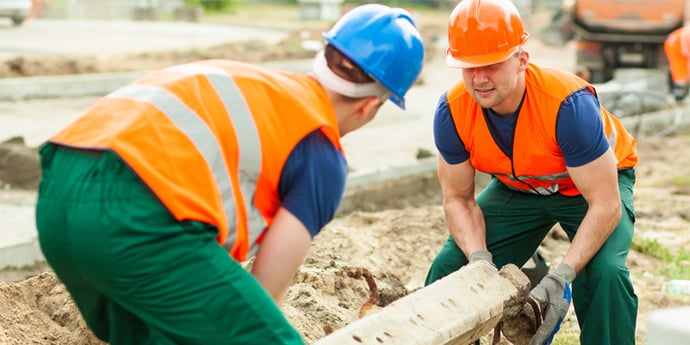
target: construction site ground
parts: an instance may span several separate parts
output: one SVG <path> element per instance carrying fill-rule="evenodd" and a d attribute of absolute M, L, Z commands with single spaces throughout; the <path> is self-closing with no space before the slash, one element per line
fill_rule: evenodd
<path fill-rule="evenodd" d="M 323 337 L 329 330 L 341 328 L 360 317 L 360 308 L 369 298 L 370 290 L 364 278 L 348 275 L 353 269 L 371 271 L 379 290 L 381 307 L 421 288 L 428 267 L 447 236 L 438 184 L 432 169 L 419 169 L 420 173 L 401 178 L 372 179 L 371 183 L 350 188 L 338 215 L 315 239 L 308 255 L 289 289 L 283 309 L 288 318 L 310 344 Z M 640 162 L 637 171 L 635 198 L 637 217 L 635 240 L 628 261 L 639 302 L 637 344 L 644 344 L 648 314 L 664 308 L 690 305 L 690 296 L 670 294 L 667 290 L 668 281 L 689 270 L 690 218 L 687 206 L 690 198 L 690 129 L 682 127 L 671 135 L 661 138 L 643 130 L 638 137 Z M 301 44 L 307 38 L 318 38 L 328 23 L 291 23 L 284 41 L 268 45 L 259 41 L 227 43 L 202 50 L 155 51 L 120 55 L 67 57 L 59 56 L 16 55 L 0 60 L 0 77 L 7 77 L 145 70 L 207 57 L 230 58 L 258 63 L 278 60 L 310 58 L 315 53 Z M 0 274 L 0 344 L 100 344 L 85 327 L 69 296 L 44 262 L 32 266 L 4 268 Z M 52 121 L 49 114 L 56 108 L 74 108 L 74 116 L 96 98 L 84 97 L 73 99 L 26 100 L 0 103 L 2 121 L 36 121 L 22 126 L 19 134 L 1 131 L 0 141 L 19 138 L 0 144 L 0 176 L 25 183 L 4 184 L 0 192 L 0 198 L 24 205 L 34 202 L 37 175 L 36 146 L 70 119 L 70 115 Z M 396 127 L 396 115 L 401 121 L 410 116 L 387 107 L 383 119 L 376 119 L 370 126 L 345 138 L 353 173 L 388 174 L 403 167 L 432 165 L 436 154 L 431 137 L 431 124 Z M 420 28 L 427 44 L 428 58 L 422 78 L 416 88 L 431 90 L 429 94 L 411 92 L 411 96 L 425 98 L 407 100 L 413 104 L 411 111 L 427 111 L 424 121 L 430 121 L 438 95 L 458 73 L 448 71 L 443 64 L 442 49 L 445 38 L 445 13 L 433 14 L 422 13 L 419 17 Z M 545 47 L 533 39 L 528 47 L 533 60 L 565 68 L 572 68 L 566 49 Z M 540 250 L 548 262 L 557 264 L 568 246 L 564 233 L 555 227 Z M 577 321 L 571 308 L 554 344 L 579 344 Z M 667 271 L 669 257 L 682 259 Z"/>

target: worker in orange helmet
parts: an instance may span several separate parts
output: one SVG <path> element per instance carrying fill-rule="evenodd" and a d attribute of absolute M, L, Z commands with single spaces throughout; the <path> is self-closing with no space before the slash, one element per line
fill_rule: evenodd
<path fill-rule="evenodd" d="M 533 64 L 525 47 L 528 37 L 517 10 L 510 0 L 462 0 L 452 10 L 448 26 L 447 66 L 461 70 L 462 79 L 441 95 L 436 108 L 433 128 L 435 143 L 439 151 L 438 174 L 442 189 L 444 211 L 450 235 L 431 265 L 425 282 L 429 284 L 457 270 L 469 262 L 485 260 L 500 268 L 507 264 L 524 265 L 557 223 L 566 233 L 571 243 L 561 260 L 531 291 L 531 297 L 540 305 L 544 320 L 529 344 L 534 345 L 550 344 L 572 302 L 581 329 L 580 340 L 581 345 L 634 345 L 638 301 L 625 263 L 634 231 L 633 188 L 637 160 L 636 141 L 619 120 L 600 105 L 594 87 L 578 76 L 562 70 Z M 475 171 L 492 175 L 491 182 L 475 196 Z"/>
<path fill-rule="evenodd" d="M 310 73 L 285 72 L 229 60 L 205 60 L 156 70 L 98 100 L 75 121 L 49 139 L 41 149 L 42 174 L 35 215 L 40 245 L 48 263 L 69 291 L 86 322 L 97 337 L 111 344 L 304 344 L 303 338 L 280 311 L 282 300 L 315 235 L 332 219 L 344 193 L 347 168 L 341 137 L 370 122 L 388 99 L 404 110 L 406 94 L 421 72 L 424 54 L 421 37 L 407 10 L 376 4 L 364 4 L 349 11 L 323 36 L 327 45 L 315 58 Z M 241 264 L 251 258 L 255 259 L 247 269 Z"/>
<path fill-rule="evenodd" d="M 687 96 L 689 87 L 690 77 L 689 65 L 690 63 L 690 27 L 684 26 L 671 32 L 667 37 L 664 43 L 664 50 L 669 64 L 671 83 L 671 91 L 676 101 L 681 102 Z"/>

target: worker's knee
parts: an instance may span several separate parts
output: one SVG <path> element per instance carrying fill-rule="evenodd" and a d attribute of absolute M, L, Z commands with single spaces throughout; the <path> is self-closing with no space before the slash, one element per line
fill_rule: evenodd
<path fill-rule="evenodd" d="M 618 281 L 627 281 L 629 276 L 629 270 L 625 264 L 612 259 L 613 260 L 597 260 L 595 259 L 587 265 L 583 272 L 586 277 L 587 284 L 605 285 L 607 286 L 616 285 Z"/>

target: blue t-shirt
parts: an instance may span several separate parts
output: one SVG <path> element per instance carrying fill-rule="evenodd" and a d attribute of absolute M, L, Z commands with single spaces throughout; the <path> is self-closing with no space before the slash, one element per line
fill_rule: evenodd
<path fill-rule="evenodd" d="M 343 196 L 347 177 L 347 164 L 343 155 L 320 130 L 316 130 L 302 139 L 290 154 L 281 173 L 278 192 L 282 205 L 303 223 L 313 237 L 333 218 Z"/>
<path fill-rule="evenodd" d="M 562 102 L 558 112 L 556 127 L 556 133 L 558 144 L 562 152 L 566 166 L 573 167 L 581 166 L 595 160 L 608 150 L 609 143 L 605 135 L 599 111 L 599 103 L 595 96 L 589 91 L 584 89 L 573 92 Z M 435 113 L 433 128 L 435 145 L 446 162 L 450 164 L 459 164 L 469 159 L 469 155 L 462 140 L 458 135 L 448 105 L 447 96 L 445 92 L 440 98 Z M 492 113 L 490 109 L 482 109 L 489 120 L 488 124 L 497 144 L 505 154 L 512 158 L 513 139 L 517 113 L 507 118 L 501 117 Z"/>

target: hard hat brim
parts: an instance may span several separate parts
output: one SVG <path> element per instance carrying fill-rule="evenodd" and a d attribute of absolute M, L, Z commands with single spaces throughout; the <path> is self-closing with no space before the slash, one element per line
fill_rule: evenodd
<path fill-rule="evenodd" d="M 453 68 L 477 68 L 499 63 L 504 61 L 511 57 L 514 53 L 518 51 L 519 47 L 514 48 L 506 52 L 502 52 L 488 55 L 484 55 L 476 57 L 469 57 L 457 58 L 452 55 L 448 49 L 446 56 L 446 63 L 448 67 Z"/>
<path fill-rule="evenodd" d="M 502 62 L 506 60 L 521 49 L 527 41 L 529 37 L 529 33 L 524 31 L 520 39 L 520 43 L 507 51 L 493 53 L 476 56 L 472 56 L 454 57 L 450 47 L 446 51 L 446 63 L 449 68 L 475 68 L 482 67 Z"/>

